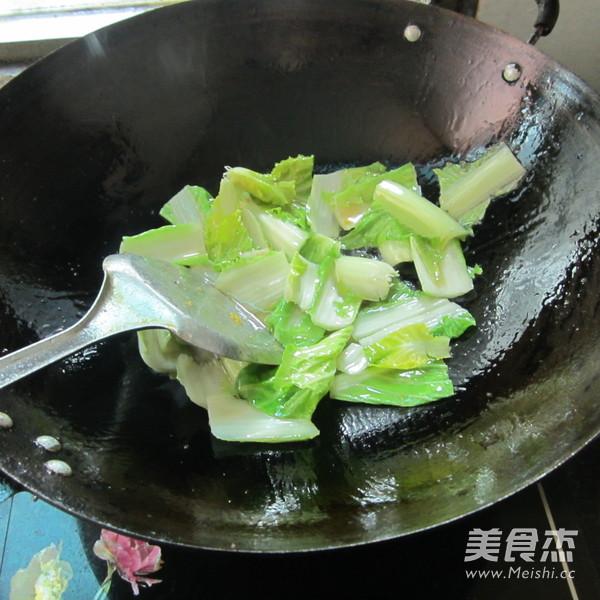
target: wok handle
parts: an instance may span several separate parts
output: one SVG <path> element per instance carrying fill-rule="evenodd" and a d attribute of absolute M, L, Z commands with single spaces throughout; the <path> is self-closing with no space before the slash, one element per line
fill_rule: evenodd
<path fill-rule="evenodd" d="M 559 14 L 559 0 L 536 0 L 536 4 L 538 5 L 538 14 L 534 26 L 535 30 L 532 36 L 529 40 L 530 44 L 535 45 L 539 39 L 541 37 L 549 35 L 553 29 L 557 21 Z"/>

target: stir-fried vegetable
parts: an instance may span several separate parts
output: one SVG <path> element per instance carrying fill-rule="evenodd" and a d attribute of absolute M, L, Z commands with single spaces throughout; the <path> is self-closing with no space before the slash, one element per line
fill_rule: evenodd
<path fill-rule="evenodd" d="M 452 299 L 471 292 L 478 267 L 468 267 L 461 245 L 482 218 L 491 199 L 514 188 L 525 174 L 523 168 L 506 145 L 499 145 L 475 162 L 452 164 L 435 170 L 440 186 L 439 204 L 422 196 L 413 164 L 390 170 L 380 163 L 315 175 L 312 156 L 291 157 L 276 164 L 270 173 L 259 173 L 241 166 L 225 170 L 217 196 L 197 186 L 187 186 L 167 202 L 160 213 L 170 224 L 122 240 L 121 251 L 157 257 L 198 269 L 217 286 L 262 319 L 285 348 L 279 367 L 243 363 L 216 356 L 208 359 L 164 330 L 149 330 L 138 333 L 140 354 L 149 367 L 179 380 L 192 401 L 206 409 L 213 434 L 223 440 L 274 442 L 311 439 L 319 433 L 311 419 L 320 401 L 327 396 L 341 401 L 412 406 L 451 396 L 455 392 L 444 361 L 451 356 L 451 341 L 476 323 L 471 314 Z M 394 267 L 401 263 L 413 263 L 418 285 L 403 281 Z"/>

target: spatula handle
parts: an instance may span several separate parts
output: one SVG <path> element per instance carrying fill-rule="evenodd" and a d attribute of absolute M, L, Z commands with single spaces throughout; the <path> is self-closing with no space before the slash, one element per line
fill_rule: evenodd
<path fill-rule="evenodd" d="M 97 341 L 88 329 L 82 328 L 78 322 L 73 326 L 50 337 L 44 339 L 0 358 L 0 388 L 7 386 L 21 378 L 26 376 Z"/>
<path fill-rule="evenodd" d="M 113 296 L 113 286 L 110 278 L 105 276 L 101 290 L 94 304 L 82 319 L 67 329 L 11 353 L 0 358 L 0 389 L 46 366 L 80 350 L 94 343 L 117 333 L 139 328 L 144 324 L 137 321 L 136 316 L 131 314 L 126 305 L 122 303 L 116 303 Z"/>

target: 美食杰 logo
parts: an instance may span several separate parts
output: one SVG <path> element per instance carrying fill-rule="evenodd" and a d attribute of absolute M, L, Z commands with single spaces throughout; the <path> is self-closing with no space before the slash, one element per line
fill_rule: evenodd
<path fill-rule="evenodd" d="M 476 563 L 479 569 L 466 571 L 467 578 L 492 578 L 497 579 L 516 578 L 573 579 L 575 571 L 571 567 L 575 546 L 575 541 L 578 531 L 563 528 L 540 531 L 534 528 L 514 528 L 506 533 L 497 528 L 486 530 L 475 528 L 469 531 L 464 560 L 465 563 Z M 493 563 L 497 566 L 505 562 L 509 568 L 499 569 L 482 568 L 484 562 Z"/>

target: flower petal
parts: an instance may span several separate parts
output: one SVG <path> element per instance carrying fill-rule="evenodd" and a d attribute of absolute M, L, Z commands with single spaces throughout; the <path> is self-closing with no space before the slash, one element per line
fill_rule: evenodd
<path fill-rule="evenodd" d="M 139 591 L 138 582 L 149 586 L 160 582 L 160 580 L 146 578 L 142 576 L 150 574 L 160 569 L 162 565 L 161 554 L 161 547 L 107 530 L 102 530 L 100 539 L 94 545 L 94 553 L 111 566 L 115 567 L 120 577 L 131 584 L 134 595 L 138 595 Z"/>
<path fill-rule="evenodd" d="M 32 558 L 27 568 L 18 570 L 11 580 L 11 584 L 9 600 L 60 600 L 67 587 L 70 580 L 73 576 L 73 571 L 69 563 L 60 559 L 61 549 L 52 544 L 39 552 Z"/>

